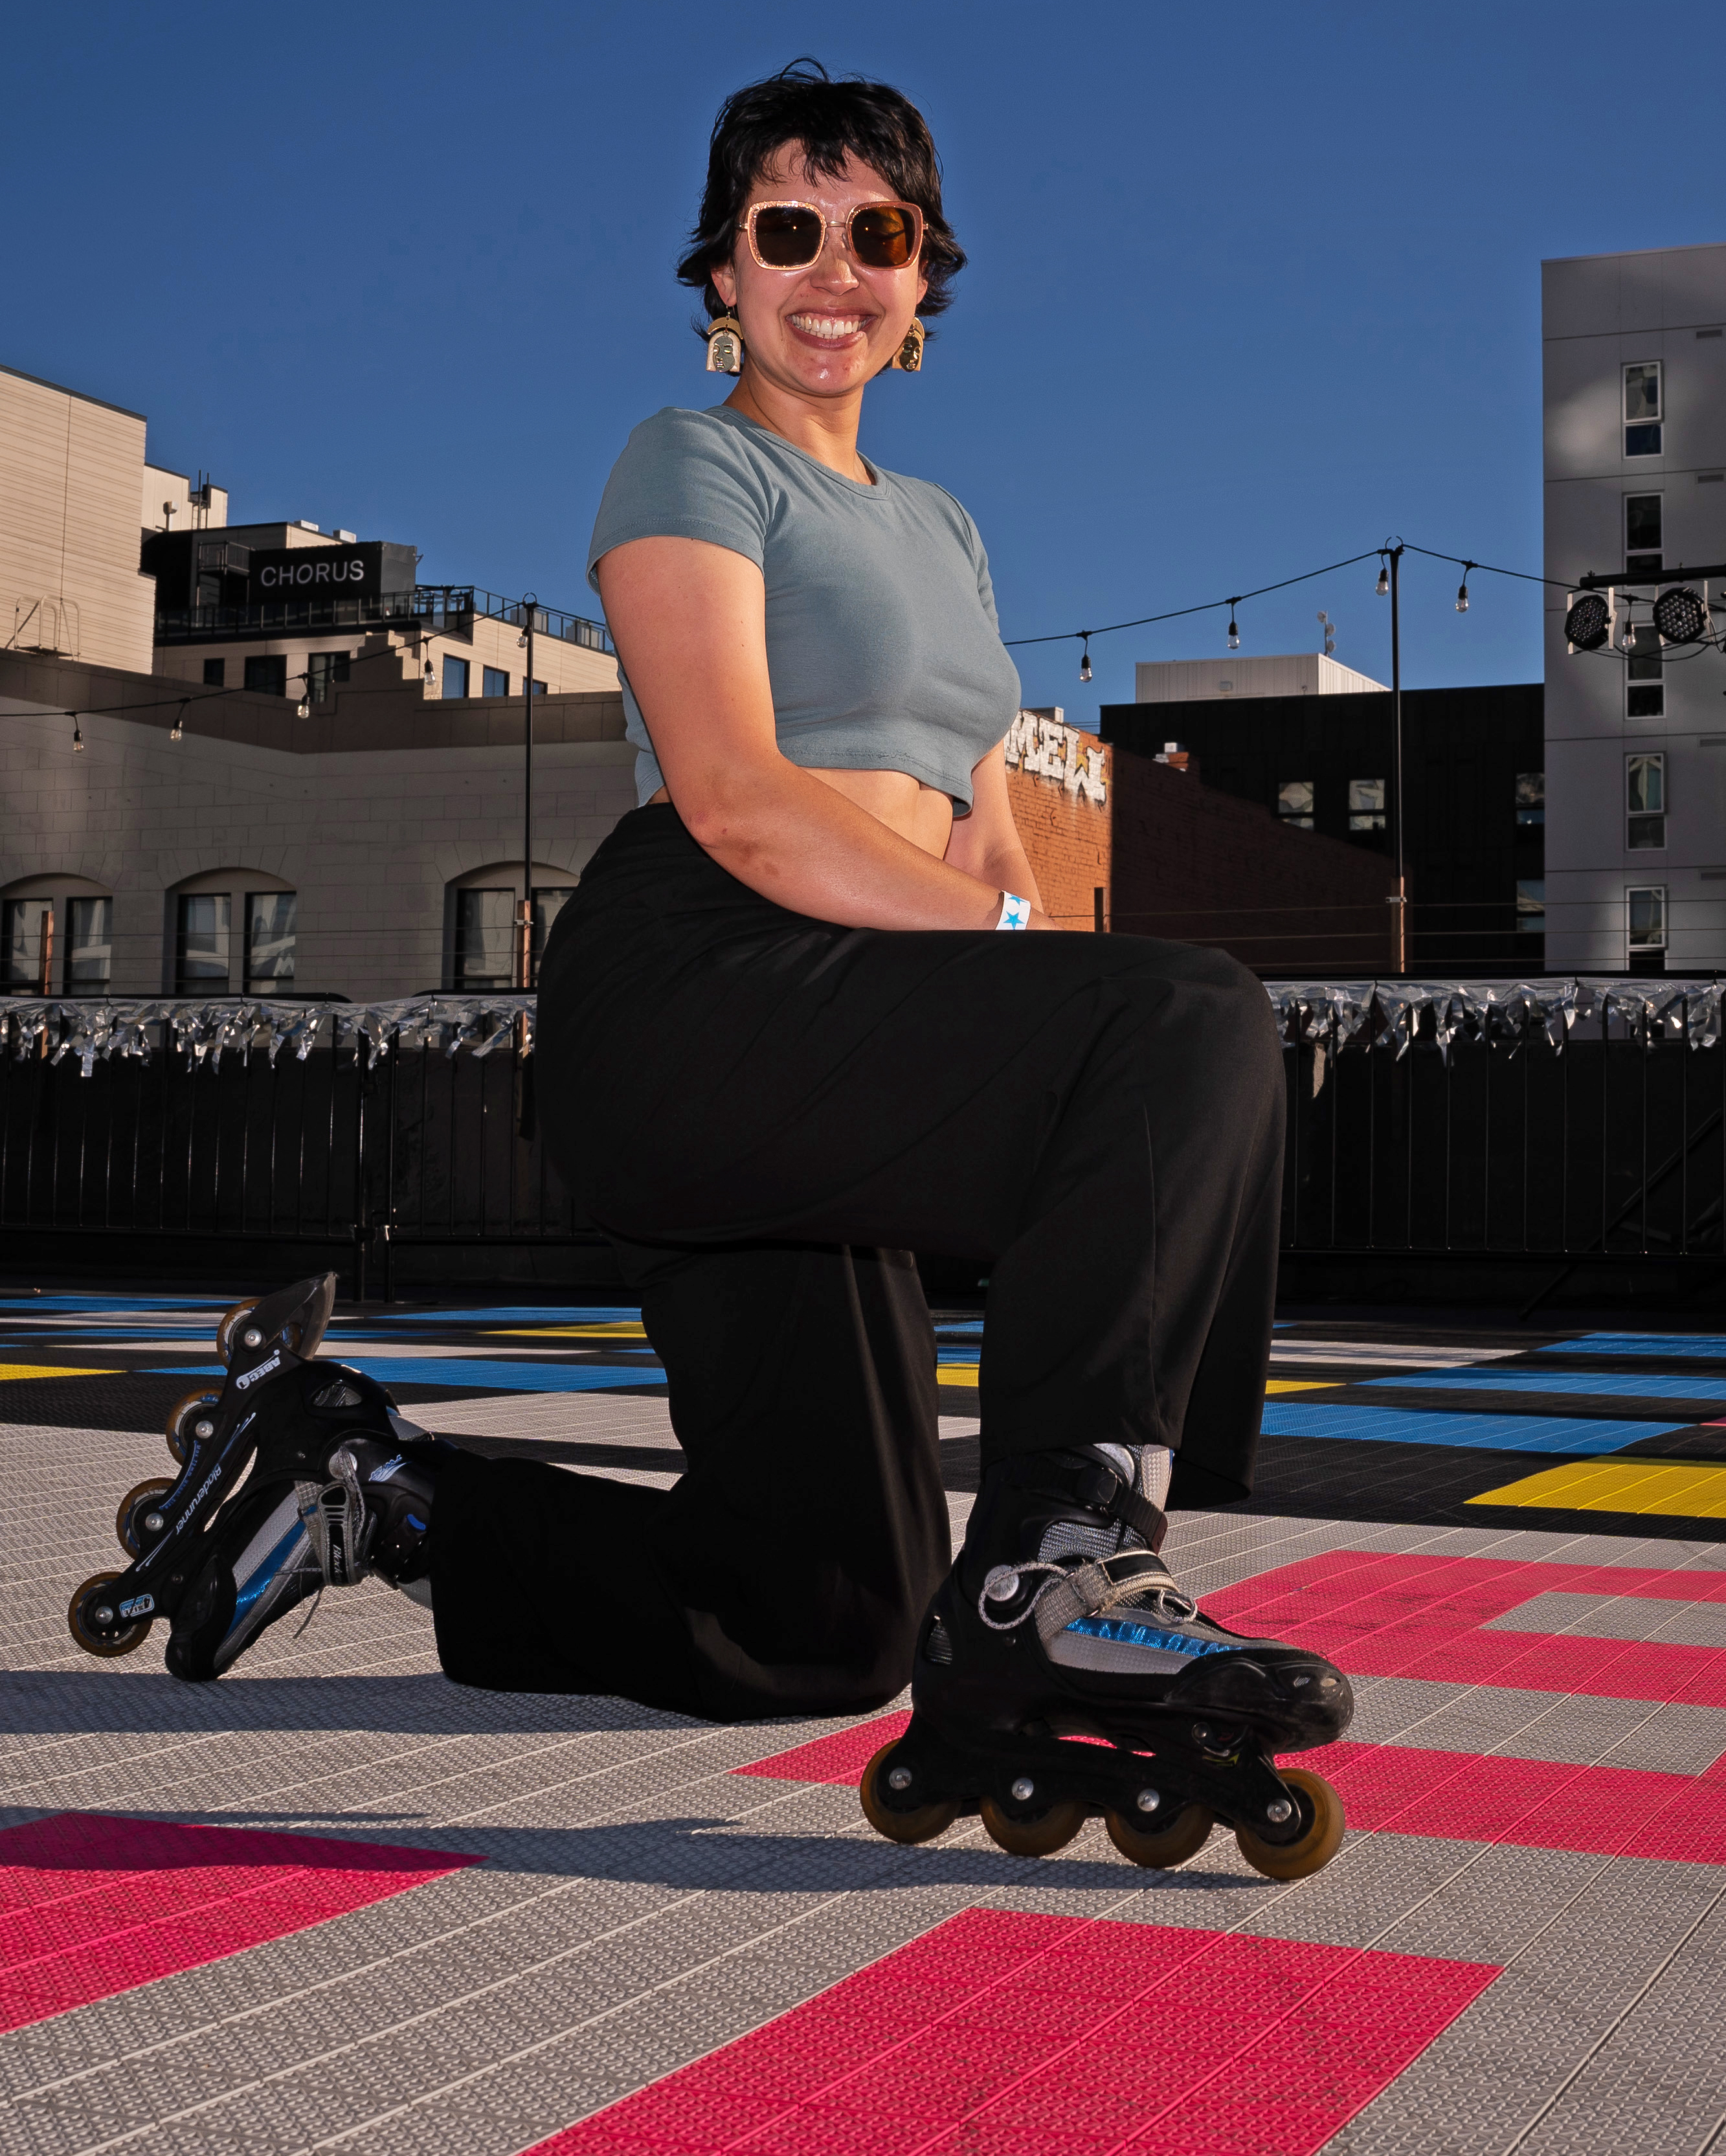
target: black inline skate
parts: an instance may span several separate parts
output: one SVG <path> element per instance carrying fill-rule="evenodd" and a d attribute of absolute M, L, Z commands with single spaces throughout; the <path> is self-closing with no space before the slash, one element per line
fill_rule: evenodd
<path fill-rule="evenodd" d="M 373 1572 L 424 1603 L 430 1601 L 424 1549 L 439 1455 L 448 1449 L 397 1414 L 388 1393 L 358 1370 L 315 1358 L 331 1313 L 336 1276 L 329 1273 L 234 1308 L 220 1322 L 216 1348 L 228 1370 L 222 1388 L 192 1391 L 171 1411 L 166 1436 L 179 1475 L 140 1483 L 121 1501 L 115 1527 L 131 1563 L 123 1573 L 99 1573 L 76 1589 L 67 1612 L 71 1636 L 85 1651 L 107 1658 L 141 1647 L 157 1617 L 170 1620 L 167 1668 L 189 1681 L 218 1677 L 269 1624 L 325 1586 L 352 1584 Z"/>
<path fill-rule="evenodd" d="M 960 1558 L 935 1597 L 920 1632 L 909 1729 L 870 1761 L 860 1787 L 864 1813 L 880 1833 L 905 1844 L 930 1840 L 962 1815 L 979 1814 L 992 1840 L 1015 1856 L 1048 1856 L 1071 1841 L 1089 1816 L 1102 1815 L 1114 1846 L 1136 1864 L 1169 1868 L 1194 1855 L 1219 1820 L 1233 1828 L 1241 1853 L 1258 1871 L 1279 1881 L 1305 1877 L 1331 1861 L 1343 1838 L 1343 1803 L 1323 1777 L 1301 1768 L 1277 1768 L 1271 1753 L 1312 1748 L 1341 1735 L 1354 1710 L 1348 1678 L 1311 1650 L 1236 1635 L 1202 1616 L 1160 1559 L 1171 1455 L 1165 1449 L 1102 1444 L 1015 1458 L 988 1471 Z"/>

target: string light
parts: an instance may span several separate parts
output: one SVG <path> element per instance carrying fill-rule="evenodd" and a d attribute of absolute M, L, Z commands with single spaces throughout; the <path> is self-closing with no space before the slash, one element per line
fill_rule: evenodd
<path fill-rule="evenodd" d="M 1089 632 L 1081 632 L 1084 640 L 1079 675 L 1081 684 L 1091 682 L 1092 677 L 1092 667 L 1088 649 Z"/>
<path fill-rule="evenodd" d="M 1239 649 L 1241 641 L 1235 616 L 1235 609 L 1238 601 L 1233 598 L 1230 602 L 1230 616 L 1227 632 L 1228 648 L 1232 650 Z"/>
<path fill-rule="evenodd" d="M 183 738 L 183 718 L 187 703 L 183 700 L 180 705 L 170 735 L 171 741 L 178 742 Z"/>
<path fill-rule="evenodd" d="M 1458 589 L 1455 608 L 1459 613 L 1467 613 L 1469 609 L 1468 576 L 1476 565 L 1472 562 L 1466 562 L 1463 565 L 1463 576 Z"/>
<path fill-rule="evenodd" d="M 74 726 L 72 747 L 74 753 L 82 753 L 85 747 L 79 722 L 78 715 L 74 712 Z"/>
<path fill-rule="evenodd" d="M 1388 596 L 1390 589 L 1388 567 L 1381 559 L 1381 565 L 1375 588 L 1375 594 L 1379 596 Z"/>

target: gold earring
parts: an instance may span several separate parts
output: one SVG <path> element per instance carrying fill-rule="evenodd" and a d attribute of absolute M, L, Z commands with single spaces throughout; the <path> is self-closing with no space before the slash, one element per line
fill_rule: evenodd
<path fill-rule="evenodd" d="M 909 372 L 920 372 L 922 362 L 922 352 L 926 333 L 924 326 L 919 319 L 914 318 L 901 346 L 890 364 L 890 368 Z"/>
<path fill-rule="evenodd" d="M 729 312 L 711 322 L 705 334 L 707 339 L 706 367 L 707 372 L 720 372 L 732 375 L 740 374 L 743 355 L 742 326 Z"/>

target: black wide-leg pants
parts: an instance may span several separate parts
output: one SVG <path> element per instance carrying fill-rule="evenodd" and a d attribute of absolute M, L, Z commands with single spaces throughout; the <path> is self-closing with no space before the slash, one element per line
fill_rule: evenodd
<path fill-rule="evenodd" d="M 548 1145 L 577 1200 L 612 1236 L 668 1377 L 671 1418 L 689 1466 L 668 1493 L 521 1460 L 461 1460 L 445 1473 L 433 1522 L 433 1581 L 439 1651 L 452 1677 L 499 1689 L 607 1691 L 718 1719 L 864 1709 L 894 1695 L 908 1676 L 917 1621 L 950 1557 L 937 1461 L 934 1343 L 910 1250 L 976 1257 L 991 1275 L 979 1396 L 983 1461 L 1071 1442 L 1155 1443 L 1176 1450 L 1174 1504 L 1224 1502 L 1250 1492 L 1274 1302 L 1284 1100 L 1281 1055 L 1268 1000 L 1255 978 L 1220 953 L 1137 937 L 854 931 L 795 916 L 753 893 L 701 852 L 669 806 L 627 816 L 598 853 L 548 942 L 537 1008 L 538 1103 Z"/>

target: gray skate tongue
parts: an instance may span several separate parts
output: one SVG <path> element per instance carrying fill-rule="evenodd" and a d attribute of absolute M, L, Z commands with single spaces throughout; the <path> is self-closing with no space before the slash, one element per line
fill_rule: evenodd
<path fill-rule="evenodd" d="M 1041 1538 L 1037 1556 L 1043 1563 L 1058 1563 L 1067 1558 L 1097 1558 L 1126 1550 L 1149 1553 L 1143 1538 L 1125 1525 L 1100 1519 L 1096 1522 L 1050 1521 Z M 1124 1482 L 1160 1507 L 1167 1496 L 1173 1455 L 1166 1447 L 1134 1447 L 1105 1442 L 1092 1449 L 1107 1460 Z M 1157 1558 L 1157 1571 L 1148 1574 L 1144 1590 L 1118 1606 L 1130 1607 L 1175 1589 L 1173 1577 Z"/>

